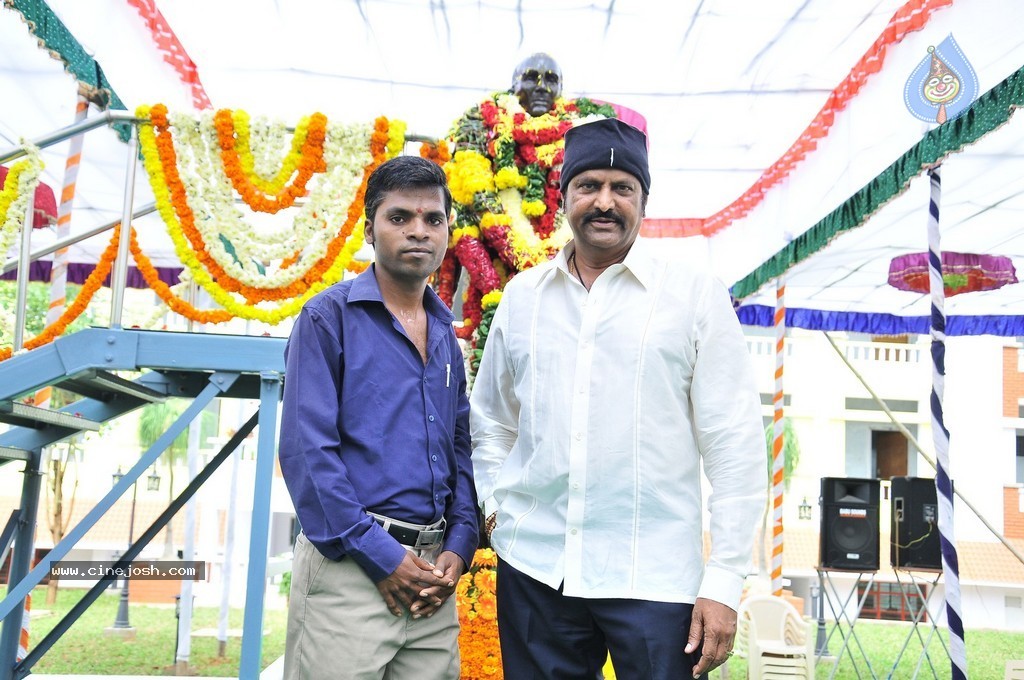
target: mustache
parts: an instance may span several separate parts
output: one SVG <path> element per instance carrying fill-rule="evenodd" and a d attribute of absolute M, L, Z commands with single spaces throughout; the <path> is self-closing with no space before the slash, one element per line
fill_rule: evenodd
<path fill-rule="evenodd" d="M 613 210 L 606 211 L 593 211 L 589 212 L 584 215 L 584 221 L 592 221 L 596 219 L 612 220 L 620 226 L 624 226 L 625 220 Z"/>

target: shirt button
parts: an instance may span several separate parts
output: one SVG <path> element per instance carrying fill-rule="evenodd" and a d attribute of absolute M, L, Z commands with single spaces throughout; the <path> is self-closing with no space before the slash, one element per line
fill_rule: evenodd
<path fill-rule="evenodd" d="M 429 415 L 428 418 L 429 421 L 432 422 L 435 420 L 433 415 Z"/>
<path fill-rule="evenodd" d="M 575 438 L 578 442 L 579 441 L 582 439 L 582 433 L 578 432 L 575 434 Z"/>
<path fill-rule="evenodd" d="M 578 530 L 574 528 L 575 529 L 572 529 L 570 533 L 573 535 L 576 535 L 578 532 Z"/>
<path fill-rule="evenodd" d="M 437 461 L 437 457 L 436 455 L 432 455 L 431 457 L 432 461 Z"/>
<path fill-rule="evenodd" d="M 580 487 L 579 483 L 574 483 L 573 485 L 573 489 L 578 490 Z"/>

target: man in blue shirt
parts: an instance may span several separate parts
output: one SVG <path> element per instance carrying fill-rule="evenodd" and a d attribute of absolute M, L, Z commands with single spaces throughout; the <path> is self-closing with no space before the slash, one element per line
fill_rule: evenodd
<path fill-rule="evenodd" d="M 286 348 L 286 373 L 279 452 L 281 468 L 303 530 L 295 545 L 285 661 L 285 678 L 458 678 L 458 619 L 453 597 L 455 584 L 471 562 L 478 535 L 468 424 L 468 404 L 463 358 L 452 328 L 453 314 L 427 285 L 428 277 L 439 267 L 446 250 L 452 199 L 442 169 L 421 157 L 402 156 L 382 164 L 369 178 L 365 197 L 365 238 L 375 249 L 375 264 L 359 277 L 335 285 L 309 300 L 296 321 Z"/>

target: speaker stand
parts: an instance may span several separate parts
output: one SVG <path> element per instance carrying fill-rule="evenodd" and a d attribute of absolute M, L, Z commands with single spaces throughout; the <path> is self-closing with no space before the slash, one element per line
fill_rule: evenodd
<path fill-rule="evenodd" d="M 946 642 L 938 632 L 937 617 L 930 609 L 930 600 L 942 575 L 941 571 L 928 573 L 927 577 L 896 568 L 894 570 L 906 610 L 912 613 L 911 628 L 887 678 L 893 678 L 902 657 L 915 635 L 922 646 L 912 678 L 917 678 L 922 668 L 922 664 L 926 660 L 934 678 L 938 680 L 939 676 L 930 658 L 929 649 L 932 639 L 937 638 L 942 646 L 946 659 L 950 658 Z M 915 611 L 908 594 L 905 584 L 913 587 L 923 604 L 919 610 Z M 927 639 L 923 637 L 919 626 L 925 623 L 929 625 Z M 924 584 L 931 586 L 926 594 L 921 590 Z M 927 623 L 923 620 L 927 613 Z"/>
<path fill-rule="evenodd" d="M 828 604 L 835 622 L 825 641 L 825 648 L 836 632 L 843 641 L 837 654 L 828 680 L 834 679 L 845 653 L 849 656 L 858 680 L 861 676 L 858 658 L 854 654 L 854 645 L 858 651 L 870 677 L 874 680 L 878 678 L 871 666 L 870 660 L 856 635 L 855 626 L 865 602 L 871 591 L 877 572 L 856 572 L 844 571 L 835 573 L 850 574 L 857 574 L 852 587 L 843 597 L 831 576 L 832 572 L 818 568 L 819 579 L 827 591 L 823 595 Z M 862 596 L 857 598 L 858 587 L 864 575 L 868 576 L 867 585 Z M 856 605 L 856 610 L 851 618 L 848 608 L 852 600 Z"/>

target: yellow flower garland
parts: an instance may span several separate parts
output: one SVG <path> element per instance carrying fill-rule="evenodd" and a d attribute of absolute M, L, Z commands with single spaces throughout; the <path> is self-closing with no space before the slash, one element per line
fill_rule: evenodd
<path fill-rule="evenodd" d="M 143 161 L 151 182 L 159 213 L 167 226 L 178 257 L 197 283 L 208 293 L 215 302 L 237 317 L 256 320 L 271 324 L 277 324 L 282 320 L 297 313 L 309 298 L 341 279 L 346 268 L 361 269 L 352 263 L 354 255 L 363 245 L 363 232 L 361 221 L 356 225 L 337 258 L 326 271 L 321 280 L 313 284 L 301 295 L 279 305 L 267 308 L 241 302 L 231 293 L 218 284 L 196 256 L 178 218 L 157 149 L 156 137 L 152 124 L 141 124 L 139 130 L 139 137 L 143 152 Z M 391 156 L 404 147 L 404 124 L 393 120 L 388 127 L 387 156 Z M 139 118 L 149 118 L 149 107 L 139 107 L 138 114 Z"/>
<path fill-rule="evenodd" d="M 296 126 L 289 152 L 281 162 L 281 166 L 273 178 L 265 179 L 256 172 L 251 142 L 250 117 L 244 110 L 237 109 L 232 112 L 236 135 L 235 147 L 247 179 L 262 192 L 269 195 L 276 195 L 282 191 L 297 169 L 308 130 L 309 118 L 304 116 Z"/>
<path fill-rule="evenodd" d="M 40 175 L 44 166 L 37 147 L 26 144 L 26 157 L 12 165 L 5 180 L 3 188 L 0 192 L 0 229 L 0 254 L 6 254 L 22 229 L 29 204 L 34 199 L 35 189 L 38 184 Z"/>

